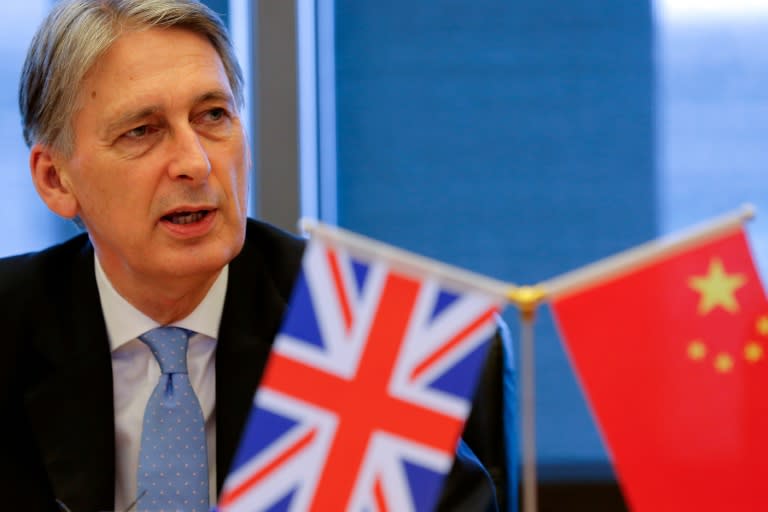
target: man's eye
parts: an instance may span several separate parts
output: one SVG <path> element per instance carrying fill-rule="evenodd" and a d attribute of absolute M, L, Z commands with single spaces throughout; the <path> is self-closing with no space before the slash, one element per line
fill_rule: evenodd
<path fill-rule="evenodd" d="M 226 113 L 225 109 L 221 108 L 213 108 L 206 113 L 206 117 L 207 117 L 209 121 L 216 121 L 220 120 L 225 117 Z"/>
<path fill-rule="evenodd" d="M 149 128 L 146 124 L 141 126 L 137 127 L 130 130 L 125 133 L 124 136 L 130 138 L 141 138 L 145 136 L 149 133 Z"/>

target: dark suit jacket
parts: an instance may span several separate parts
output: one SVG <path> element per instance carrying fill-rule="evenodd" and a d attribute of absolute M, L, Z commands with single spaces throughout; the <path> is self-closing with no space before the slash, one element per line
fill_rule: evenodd
<path fill-rule="evenodd" d="M 74 512 L 112 510 L 114 501 L 114 427 L 111 355 L 94 275 L 93 250 L 85 234 L 42 252 L 0 260 L 0 300 L 3 349 L 0 353 L 0 443 L 0 509 L 37 511 L 58 510 L 57 498 Z M 249 220 L 245 245 L 241 253 L 230 263 L 229 278 L 216 353 L 217 472 L 219 489 L 225 478 L 247 416 L 301 260 L 304 243 L 263 223 Z M 465 453 L 449 476 L 441 507 L 448 511 L 463 499 L 472 499 L 474 508 L 494 492 L 483 469 Z M 475 437 L 499 485 L 505 481 L 494 460 L 504 451 L 492 423 L 497 420 L 481 418 Z"/>

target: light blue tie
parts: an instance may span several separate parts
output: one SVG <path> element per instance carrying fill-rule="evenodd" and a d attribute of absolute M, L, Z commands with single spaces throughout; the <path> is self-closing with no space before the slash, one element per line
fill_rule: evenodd
<path fill-rule="evenodd" d="M 148 345 L 158 362 L 162 373 L 145 409 L 137 479 L 137 510 L 143 511 L 184 512 L 207 512 L 209 508 L 208 471 L 207 449 L 203 413 L 189 379 L 186 360 L 189 336 L 193 333 L 178 327 L 159 327 L 142 335 L 138 338 Z"/>

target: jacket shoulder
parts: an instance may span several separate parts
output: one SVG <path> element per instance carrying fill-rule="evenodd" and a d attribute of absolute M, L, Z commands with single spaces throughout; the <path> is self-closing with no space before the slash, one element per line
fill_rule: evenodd
<path fill-rule="evenodd" d="M 262 221 L 248 219 L 245 244 L 241 256 L 251 259 L 257 258 L 261 260 L 267 272 L 271 277 L 280 293 L 284 297 L 289 297 L 295 278 L 299 272 L 303 253 L 306 244 L 306 240 Z"/>
<path fill-rule="evenodd" d="M 40 251 L 0 258 L 0 302 L 7 303 L 12 300 L 17 303 L 20 298 L 36 293 L 44 293 L 43 289 L 67 279 L 71 274 L 69 270 L 75 258 L 81 257 L 90 250 L 90 243 L 86 234 L 81 234 L 60 244 L 55 245 Z"/>

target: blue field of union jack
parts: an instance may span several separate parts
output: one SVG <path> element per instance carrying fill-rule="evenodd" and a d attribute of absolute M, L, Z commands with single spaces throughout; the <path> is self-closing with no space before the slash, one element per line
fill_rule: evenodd
<path fill-rule="evenodd" d="M 453 459 L 455 447 L 470 409 L 472 396 L 490 338 L 495 331 L 500 299 L 476 291 L 460 290 L 387 261 L 355 257 L 346 250 L 314 239 L 309 242 L 287 312 L 275 343 L 232 469 L 218 502 L 220 512 L 287 511 L 387 511 L 432 510 Z"/>

